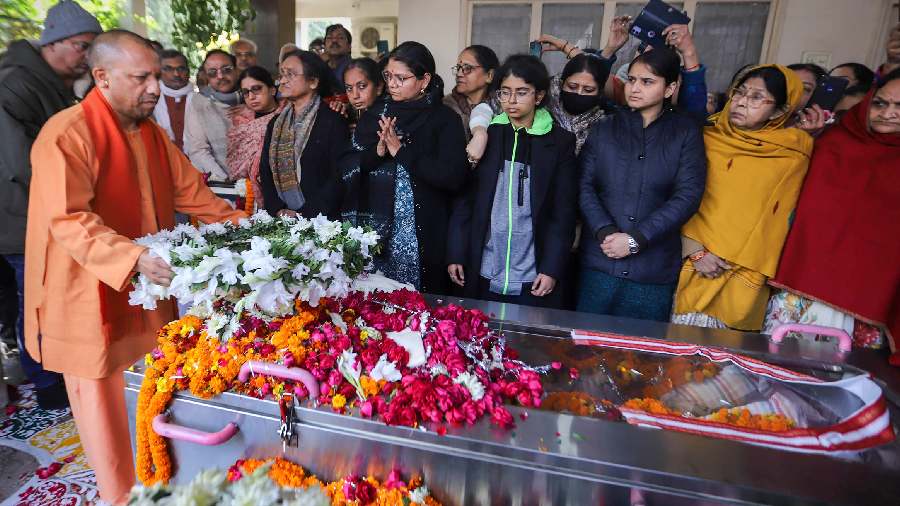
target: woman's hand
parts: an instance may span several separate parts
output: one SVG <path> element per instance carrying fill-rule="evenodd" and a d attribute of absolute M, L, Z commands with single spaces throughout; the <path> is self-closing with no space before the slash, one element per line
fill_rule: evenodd
<path fill-rule="evenodd" d="M 627 233 L 617 232 L 606 236 L 600 245 L 603 252 L 607 257 L 615 259 L 620 259 L 631 255 L 628 243 L 630 237 Z"/>
<path fill-rule="evenodd" d="M 345 118 L 347 118 L 349 109 L 349 104 L 339 100 L 335 100 L 328 104 L 330 109 L 339 114 Z"/>
<path fill-rule="evenodd" d="M 290 217 L 294 218 L 298 216 L 298 213 L 293 210 L 286 208 L 278 211 L 276 214 L 277 217 Z"/>
<path fill-rule="evenodd" d="M 797 122 L 795 126 L 815 137 L 820 134 L 825 127 L 828 120 L 832 115 L 829 111 L 825 111 L 817 104 L 813 104 L 813 106 L 802 110 L 797 113 Z"/>
<path fill-rule="evenodd" d="M 684 69 L 693 69 L 699 65 L 699 59 L 697 55 L 696 48 L 692 35 L 687 25 L 680 24 L 671 25 L 664 29 L 662 33 L 666 40 L 666 44 L 674 48 L 682 57 Z"/>
<path fill-rule="evenodd" d="M 400 138 L 396 133 L 395 128 L 396 118 L 390 117 L 383 117 L 378 120 L 381 127 L 379 134 L 379 156 L 386 156 L 380 152 L 381 148 L 380 145 L 383 141 L 385 151 L 386 150 L 393 158 L 402 146 L 402 142 Z"/>
<path fill-rule="evenodd" d="M 461 287 L 465 285 L 464 273 L 464 269 L 463 265 L 459 264 L 449 264 L 447 270 L 452 282 L 457 285 Z"/>
<path fill-rule="evenodd" d="M 473 167 L 478 164 L 485 151 L 488 138 L 486 129 L 482 127 L 476 127 L 472 132 L 472 138 L 467 145 L 466 149 L 468 161 Z"/>
<path fill-rule="evenodd" d="M 564 51 L 564 47 L 568 48 L 568 41 L 559 38 L 552 35 L 546 34 L 542 34 L 537 40 L 542 43 L 542 47 L 544 52 L 551 51 Z"/>
<path fill-rule="evenodd" d="M 730 270 L 732 266 L 720 258 L 710 252 L 705 252 L 707 253 L 698 260 L 692 262 L 693 265 L 696 271 L 706 278 L 714 279 L 722 275 L 726 270 Z"/>
<path fill-rule="evenodd" d="M 544 297 L 552 292 L 556 285 L 556 280 L 553 278 L 545 274 L 538 274 L 538 275 L 532 285 L 531 294 L 538 297 Z"/>
<path fill-rule="evenodd" d="M 601 53 L 604 58 L 609 59 L 629 41 L 629 28 L 632 20 L 631 16 L 618 16 L 614 17 L 610 25 L 610 34 L 606 46 Z"/>

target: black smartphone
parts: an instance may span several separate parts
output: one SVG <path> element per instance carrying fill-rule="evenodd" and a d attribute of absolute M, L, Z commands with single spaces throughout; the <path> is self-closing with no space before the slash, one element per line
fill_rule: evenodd
<path fill-rule="evenodd" d="M 827 76 L 819 82 L 810 99 L 805 107 L 810 107 L 815 104 L 822 108 L 823 110 L 832 111 L 840 101 L 849 83 L 845 78 Z"/>
<path fill-rule="evenodd" d="M 377 43 L 376 48 L 378 56 L 379 55 L 384 55 L 388 54 L 389 51 L 388 46 L 388 41 L 386 40 L 378 40 Z"/>
<path fill-rule="evenodd" d="M 664 47 L 666 38 L 661 33 L 669 26 L 675 24 L 689 24 L 691 19 L 683 12 L 661 0 L 650 0 L 634 20 L 629 33 L 644 43 L 654 47 Z"/>
<path fill-rule="evenodd" d="M 531 55 L 540 58 L 542 54 L 542 43 L 538 41 L 531 41 L 529 49 Z"/>

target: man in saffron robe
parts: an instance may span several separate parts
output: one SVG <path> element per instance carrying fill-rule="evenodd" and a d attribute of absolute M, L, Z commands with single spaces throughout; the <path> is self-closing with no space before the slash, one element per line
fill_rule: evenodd
<path fill-rule="evenodd" d="M 160 95 L 160 58 L 146 39 L 128 31 L 114 30 L 96 37 L 88 58 L 96 86 L 81 103 L 52 116 L 38 136 L 31 154 L 33 168 L 26 239 L 25 328 L 27 349 L 46 369 L 63 373 L 74 417 L 90 466 L 95 470 L 101 499 L 111 504 L 124 504 L 135 477 L 124 397 L 123 371 L 155 346 L 155 331 L 176 316 L 173 304 L 167 301 L 152 312 L 128 305 L 128 285 L 134 273 L 143 273 L 156 283 L 167 285 L 173 275 L 168 265 L 133 242 L 135 238 L 173 226 L 175 209 L 208 222 L 245 217 L 207 189 L 199 172 L 150 118 Z"/>

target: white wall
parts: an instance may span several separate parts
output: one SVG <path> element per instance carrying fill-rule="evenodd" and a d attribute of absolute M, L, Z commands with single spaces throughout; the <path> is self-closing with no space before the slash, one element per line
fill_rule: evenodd
<path fill-rule="evenodd" d="M 821 52 L 830 54 L 830 66 L 848 62 L 863 62 L 873 66 L 882 63 L 884 41 L 882 33 L 890 14 L 891 0 L 781 0 L 770 53 L 776 63 L 787 64 L 800 62 L 803 52 Z"/>
<path fill-rule="evenodd" d="M 398 0 L 296 0 L 296 17 L 310 18 L 333 17 L 398 17 Z"/>
<path fill-rule="evenodd" d="M 458 0 L 399 0 L 398 43 L 409 40 L 414 40 L 422 43 L 430 49 L 435 57 L 437 70 L 445 82 L 445 92 L 449 92 L 455 82 L 449 68 L 455 64 L 459 52 L 465 45 L 462 33 L 463 23 L 462 2 Z"/>

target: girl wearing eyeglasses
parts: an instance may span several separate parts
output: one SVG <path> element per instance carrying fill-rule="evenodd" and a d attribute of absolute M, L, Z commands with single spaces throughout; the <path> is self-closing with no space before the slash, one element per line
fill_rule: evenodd
<path fill-rule="evenodd" d="M 428 49 L 418 42 L 408 41 L 397 46 L 388 56 L 383 75 L 387 93 L 366 110 L 360 119 L 352 137 L 352 144 L 358 155 L 358 170 L 349 170 L 350 175 L 357 173 L 357 177 L 346 177 L 345 217 L 357 223 L 372 226 L 382 237 L 383 251 L 375 260 L 375 266 L 390 278 L 413 285 L 419 290 L 434 293 L 446 293 L 448 285 L 445 260 L 451 196 L 463 185 L 466 171 L 464 130 L 458 116 L 442 103 L 443 83 L 435 71 L 434 58 Z"/>
<path fill-rule="evenodd" d="M 339 161 L 346 150 L 349 131 L 343 118 L 329 107 L 324 99 L 333 94 L 331 74 L 326 64 L 315 54 L 308 51 L 298 50 L 285 54 L 281 62 L 279 87 L 280 95 L 286 102 L 284 108 L 269 121 L 262 151 L 259 172 L 265 207 L 270 215 L 287 216 L 301 215 L 309 219 L 321 214 L 332 219 L 339 219 L 343 191 Z"/>
<path fill-rule="evenodd" d="M 704 188 L 706 163 L 700 124 L 695 119 L 674 110 L 670 102 L 676 91 L 680 67 L 678 54 L 667 48 L 655 48 L 636 57 L 630 64 L 625 86 L 627 108 L 599 121 L 584 144 L 580 160 L 581 173 L 579 199 L 583 222 L 580 250 L 581 264 L 576 308 L 580 311 L 649 320 L 666 321 L 671 317 L 672 301 L 681 264 L 680 228 L 698 209 Z"/>
<path fill-rule="evenodd" d="M 561 307 L 563 295 L 558 283 L 565 272 L 574 235 L 576 212 L 576 166 L 573 134 L 554 124 L 552 116 L 542 105 L 547 96 L 551 80 L 544 65 L 532 55 L 513 55 L 496 73 L 500 84 L 495 94 L 504 112 L 493 118 L 488 129 L 487 148 L 477 170 L 469 172 L 467 185 L 455 204 L 449 230 L 448 273 L 452 282 L 463 288 L 467 297 L 545 307 Z"/>
<path fill-rule="evenodd" d="M 737 76 L 724 111 L 710 117 L 712 124 L 704 129 L 708 171 L 705 193 L 698 212 L 682 229 L 685 261 L 682 267 L 676 295 L 673 322 L 706 327 L 759 331 L 763 324 L 769 292 L 767 279 L 774 276 L 808 166 L 813 145 L 812 137 L 801 129 L 786 127 L 793 114 L 803 105 L 804 84 L 794 71 L 778 65 L 765 65 L 749 69 Z"/>
<path fill-rule="evenodd" d="M 471 111 L 478 105 L 489 101 L 491 97 L 489 89 L 499 64 L 499 60 L 493 50 L 483 45 L 473 45 L 466 48 L 459 54 L 456 65 L 451 68 L 456 80 L 455 86 L 451 92 L 442 99 L 444 103 L 461 117 L 466 134 L 466 141 L 470 140 L 472 136 L 469 126 Z"/>
<path fill-rule="evenodd" d="M 232 115 L 232 127 L 227 134 L 228 140 L 227 162 L 230 180 L 248 178 L 252 184 L 257 206 L 263 208 L 264 199 L 259 177 L 259 168 L 267 127 L 275 114 L 281 111 L 281 106 L 276 99 L 277 87 L 271 74 L 265 68 L 254 66 L 243 71 L 238 79 L 239 89 L 244 105 L 244 112 Z"/>

